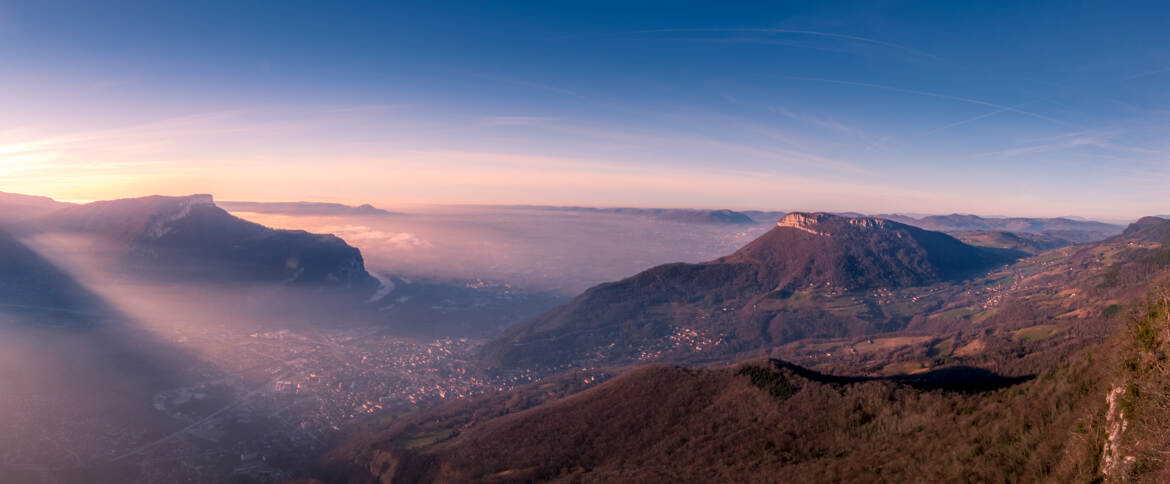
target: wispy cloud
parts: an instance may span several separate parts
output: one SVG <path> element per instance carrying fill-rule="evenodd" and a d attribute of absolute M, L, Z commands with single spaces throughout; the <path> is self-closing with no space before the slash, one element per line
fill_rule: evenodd
<path fill-rule="evenodd" d="M 831 32 L 812 30 L 750 27 L 735 27 L 733 28 L 670 28 L 637 30 L 617 33 L 612 35 L 654 34 L 673 33 L 721 33 L 742 34 L 787 35 L 806 36 L 863 43 L 882 47 L 907 53 L 915 56 L 939 60 L 943 60 L 936 55 L 902 44 L 861 36 Z"/>
<path fill-rule="evenodd" d="M 1120 79 L 1122 81 L 1128 81 L 1141 78 L 1148 77 L 1170 72 L 1170 66 L 1162 68 L 1146 71 L 1127 76 Z"/>
<path fill-rule="evenodd" d="M 1075 124 L 1033 112 L 1020 109 L 1016 107 L 1004 105 L 978 99 L 920 90 L 856 81 L 796 76 L 779 76 L 787 79 L 823 83 L 871 88 L 889 91 L 961 102 L 995 108 L 997 110 L 1014 113 L 1046 121 L 1066 127 L 1080 127 Z"/>
<path fill-rule="evenodd" d="M 472 78 L 500 83 L 510 84 L 569 96 L 579 97 L 580 94 L 572 90 L 567 89 L 543 83 L 519 79 L 507 78 L 476 73 L 464 72 L 459 72 L 460 75 Z"/>
<path fill-rule="evenodd" d="M 224 122 L 246 113 L 246 109 L 195 114 L 117 128 L 68 132 L 29 138 L 34 128 L 6 132 L 7 137 L 0 137 L 0 156 L 18 154 L 27 154 L 78 145 L 85 145 L 126 141 L 131 138 L 146 138 L 163 139 L 179 135 L 202 134 L 228 131 L 241 129 L 238 125 Z"/>
<path fill-rule="evenodd" d="M 544 130 L 571 136 L 578 142 L 596 140 L 595 145 L 612 147 L 613 160 L 634 158 L 631 162 L 642 165 L 682 164 L 688 161 L 701 162 L 705 165 L 716 164 L 728 159 L 735 159 L 739 162 L 754 160 L 771 164 L 774 169 L 790 170 L 800 168 L 826 172 L 856 174 L 871 174 L 868 170 L 854 163 L 821 154 L 805 144 L 800 136 L 782 132 L 771 126 L 763 126 L 732 117 L 706 115 L 692 121 L 700 125 L 737 126 L 744 132 L 754 132 L 762 138 L 756 143 L 740 142 L 689 130 L 673 129 L 616 129 L 568 123 L 550 123 L 543 126 Z M 643 159 L 639 152 L 656 152 L 659 159 Z"/>
<path fill-rule="evenodd" d="M 1012 109 L 1017 109 L 1031 103 L 1032 102 L 1024 102 L 1005 108 L 998 108 L 980 115 L 964 119 L 935 128 L 926 132 L 928 135 L 937 133 L 942 131 L 960 126 L 984 119 L 999 114 L 1007 112 L 1011 112 Z"/>
<path fill-rule="evenodd" d="M 556 122 L 558 118 L 541 116 L 512 116 L 496 115 L 494 116 L 484 116 L 476 117 L 478 124 L 484 126 L 548 126 L 552 123 Z"/>
<path fill-rule="evenodd" d="M 1051 137 L 1039 138 L 1026 141 L 1026 146 L 977 154 L 976 157 L 1014 157 L 1042 153 L 1089 148 L 1110 152 L 1138 155 L 1163 156 L 1165 152 L 1121 143 L 1116 140 L 1128 134 L 1125 130 L 1114 129 L 1112 130 L 1080 130 Z"/>
<path fill-rule="evenodd" d="M 390 111 L 402 107 L 401 105 L 391 104 L 359 104 L 357 105 L 341 106 L 329 109 L 328 112 L 339 113 L 358 113 L 381 112 Z"/>

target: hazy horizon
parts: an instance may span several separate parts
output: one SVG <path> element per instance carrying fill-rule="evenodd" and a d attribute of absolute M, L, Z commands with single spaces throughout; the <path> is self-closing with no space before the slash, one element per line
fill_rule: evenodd
<path fill-rule="evenodd" d="M 1170 40 L 1158 21 L 1166 6 L 1044 3 L 1026 6 L 906 3 L 726 6 L 715 11 L 698 5 L 651 6 L 514 4 L 491 9 L 472 3 L 339 6 L 306 5 L 293 9 L 212 1 L 191 5 L 7 1 L 0 3 L 0 59 L 7 71 L 0 83 L 0 189 L 68 200 L 95 200 L 155 194 L 214 193 L 219 200 L 308 200 L 385 205 L 448 203 L 810 209 L 830 211 L 964 213 L 1128 219 L 1164 212 L 1162 190 L 1170 176 L 1165 133 L 1170 103 L 1162 89 L 1170 64 L 1158 47 Z"/>
<path fill-rule="evenodd" d="M 338 204 L 351 207 L 368 205 L 400 215 L 439 210 L 456 210 L 466 208 L 512 208 L 569 209 L 583 208 L 598 209 L 619 209 L 623 208 L 679 210 L 730 210 L 740 212 L 760 211 L 789 213 L 793 212 L 814 213 L 818 212 L 841 213 L 859 213 L 867 216 L 898 215 L 919 218 L 930 216 L 961 215 L 972 215 L 985 218 L 1066 218 L 1074 220 L 1083 220 L 1125 225 L 1146 216 L 1164 216 L 1166 213 L 1151 213 L 1119 218 L 1085 216 L 1077 213 L 1054 212 L 1054 214 L 1043 214 L 1027 212 L 1017 214 L 976 212 L 932 212 L 924 209 L 886 212 L 866 212 L 854 209 L 831 210 L 815 207 L 790 208 L 767 206 L 638 205 L 622 204 L 576 204 L 572 203 L 554 204 L 537 203 L 461 202 L 440 203 L 436 202 L 407 202 L 387 200 L 373 201 L 366 199 L 247 199 L 243 198 L 225 199 L 206 192 L 189 192 L 159 193 L 152 192 L 118 195 L 102 199 L 61 199 L 49 197 L 55 201 L 76 204 L 86 204 L 95 202 L 156 196 L 183 197 L 194 195 L 211 195 L 215 202 L 274 203 L 309 203 Z M 0 192 L 9 194 L 48 197 L 38 193 Z"/>

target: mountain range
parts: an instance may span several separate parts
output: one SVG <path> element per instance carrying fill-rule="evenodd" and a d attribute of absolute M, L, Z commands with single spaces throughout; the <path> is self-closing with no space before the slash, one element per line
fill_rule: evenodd
<path fill-rule="evenodd" d="M 1029 254 L 1036 254 L 1057 248 L 1068 246 L 1075 242 L 1047 233 L 1015 232 L 999 230 L 964 230 L 945 232 L 964 242 L 972 245 L 1015 250 Z"/>
<path fill-rule="evenodd" d="M 222 201 L 215 204 L 229 212 L 249 212 L 294 215 L 331 215 L 375 216 L 394 215 L 397 213 L 377 208 L 369 204 L 353 206 L 336 203 L 312 202 L 259 202 L 237 201 Z"/>
<path fill-rule="evenodd" d="M 560 206 L 511 206 L 509 207 L 549 211 L 581 212 L 589 213 L 634 216 L 658 220 L 683 223 L 740 225 L 755 225 L 756 220 L 744 213 L 725 209 L 650 208 L 610 207 Z"/>
<path fill-rule="evenodd" d="M 1080 243 L 1096 241 L 1120 233 L 1125 227 L 1101 222 L 1064 218 L 984 217 L 964 214 L 934 215 L 917 218 L 894 214 L 876 216 L 883 218 L 904 223 L 926 229 L 945 232 L 976 231 L 998 231 L 1018 233 L 1030 233 L 1043 234 L 1068 240 L 1072 243 Z"/>
<path fill-rule="evenodd" d="M 794 214 L 739 252 L 706 264 L 659 267 L 621 282 L 595 287 L 564 307 L 518 327 L 487 347 L 487 356 L 505 364 L 537 364 L 563 361 L 545 347 L 574 359 L 542 381 L 505 392 L 452 402 L 368 424 L 324 458 L 314 475 L 325 482 L 749 482 L 839 482 L 1167 482 L 1164 451 L 1170 443 L 1165 433 L 1170 375 L 1162 362 L 1170 351 L 1170 290 L 1157 284 L 1170 278 L 1170 220 L 1148 216 L 1102 242 L 1063 248 L 1020 260 L 976 278 L 957 280 L 996 258 L 939 233 L 923 233 L 895 222 L 820 214 Z M 763 287 L 739 281 L 788 282 L 794 260 L 809 280 L 878 291 L 874 305 L 911 306 L 919 328 L 853 338 L 811 338 L 774 348 L 798 358 L 801 363 L 762 358 L 684 367 L 677 353 L 659 353 L 653 358 L 606 358 L 600 353 L 641 337 L 664 309 L 694 301 L 690 293 Z M 880 267 L 879 277 L 833 264 L 859 252 L 873 258 L 866 267 Z M 740 280 L 736 270 L 706 266 L 761 263 Z M 931 253 L 946 254 L 950 265 L 937 264 Z M 977 262 L 966 268 L 953 262 L 972 256 Z M 745 304 L 723 305 L 743 311 Z"/>

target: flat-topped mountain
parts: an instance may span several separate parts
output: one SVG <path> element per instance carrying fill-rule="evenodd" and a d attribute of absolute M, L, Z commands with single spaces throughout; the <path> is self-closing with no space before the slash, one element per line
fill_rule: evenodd
<path fill-rule="evenodd" d="M 486 362 L 490 367 L 554 366 L 585 359 L 620 360 L 635 358 L 655 341 L 671 340 L 679 330 L 711 335 L 729 351 L 765 347 L 805 337 L 861 334 L 895 322 L 870 320 L 832 314 L 815 305 L 797 303 L 792 296 L 813 291 L 844 293 L 855 291 L 920 286 L 972 276 L 1020 257 L 1020 252 L 970 246 L 950 236 L 886 220 L 867 217 L 845 217 L 823 213 L 791 213 L 779 222 L 776 227 L 732 254 L 703 264 L 668 264 L 647 270 L 624 280 L 593 287 L 563 306 L 529 321 L 512 326 L 482 350 Z"/>
<path fill-rule="evenodd" d="M 365 271 L 361 252 L 336 236 L 295 230 L 276 230 L 235 217 L 215 205 L 210 194 L 178 197 L 155 196 L 97 202 L 60 209 L 36 219 L 37 230 L 90 235 L 125 251 L 125 260 L 130 270 L 154 276 L 288 282 L 364 288 L 377 287 L 377 281 Z"/>
<path fill-rule="evenodd" d="M 715 263 L 752 265 L 760 270 L 761 281 L 773 286 L 790 290 L 809 285 L 825 285 L 851 290 L 881 287 L 901 287 L 923 285 L 960 277 L 1008 260 L 1003 253 L 987 251 L 964 243 L 948 235 L 872 217 L 847 217 L 824 213 L 805 213 L 795 212 L 787 215 L 777 223 L 776 227 L 729 256 L 718 259 Z"/>

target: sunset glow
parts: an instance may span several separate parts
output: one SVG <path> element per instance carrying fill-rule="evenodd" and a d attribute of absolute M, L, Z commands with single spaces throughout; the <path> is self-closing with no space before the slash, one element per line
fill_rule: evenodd
<path fill-rule="evenodd" d="M 340 201 L 354 203 L 526 203 L 791 209 L 809 207 L 870 212 L 920 211 L 1092 216 L 1119 219 L 1156 211 L 1155 196 L 1167 182 L 1165 68 L 1156 51 L 1163 34 L 1132 28 L 1133 38 L 1059 36 L 1058 31 L 1093 32 L 1099 24 L 1142 23 L 1156 14 L 1092 7 L 1057 22 L 1038 22 L 1047 12 L 1041 6 L 1013 12 L 1011 22 L 1029 25 L 1023 51 L 1001 46 L 999 37 L 953 33 L 997 30 L 996 13 L 977 13 L 952 26 L 942 11 L 932 23 L 890 18 L 885 26 L 867 23 L 865 10 L 840 20 L 825 6 L 731 9 L 713 18 L 691 18 L 689 7 L 631 10 L 622 22 L 535 5 L 522 8 L 534 22 L 520 25 L 510 11 L 486 12 L 470 5 L 440 12 L 409 5 L 383 5 L 364 12 L 315 7 L 288 11 L 210 3 L 186 8 L 9 2 L 0 5 L 0 106 L 0 189 L 76 201 L 150 194 L 214 193 L 219 199 Z"/>

